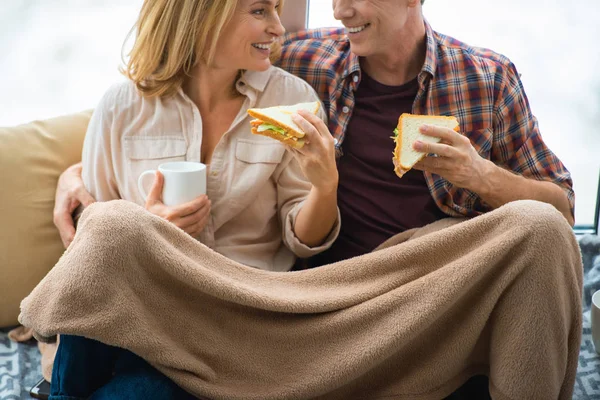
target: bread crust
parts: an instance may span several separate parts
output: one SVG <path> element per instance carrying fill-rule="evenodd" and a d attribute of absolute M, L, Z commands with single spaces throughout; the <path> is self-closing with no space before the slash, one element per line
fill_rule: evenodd
<path fill-rule="evenodd" d="M 402 146 L 402 132 L 403 118 L 407 118 L 416 117 L 424 119 L 441 120 L 448 120 L 457 121 L 456 117 L 450 116 L 442 116 L 420 115 L 411 114 L 407 113 L 404 113 L 399 117 L 397 126 L 398 134 L 393 138 L 396 144 L 393 154 L 393 158 L 394 170 L 396 174 L 400 178 L 412 168 L 412 166 L 407 166 L 402 164 L 400 157 Z M 424 153 L 418 157 L 417 162 L 423 159 L 427 155 Z M 455 129 L 454 127 L 454 131 L 459 132 L 459 127 L 458 123 Z"/>

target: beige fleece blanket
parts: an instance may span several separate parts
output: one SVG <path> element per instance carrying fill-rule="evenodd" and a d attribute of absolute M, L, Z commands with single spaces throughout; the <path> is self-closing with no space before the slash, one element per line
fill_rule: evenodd
<path fill-rule="evenodd" d="M 446 220 L 394 237 L 380 250 L 364 256 L 315 269 L 288 273 L 274 273 L 248 268 L 215 253 L 169 223 L 126 201 L 95 204 L 83 213 L 76 239 L 46 278 L 22 301 L 21 323 L 34 329 L 38 338 L 50 337 L 59 333 L 80 335 L 134 351 L 195 396 L 217 399 L 439 399 L 451 393 L 470 376 L 479 372 L 490 376 L 490 390 L 494 399 L 571 399 L 581 334 L 581 301 L 582 267 L 577 243 L 565 219 L 552 206 L 530 201 L 517 202 L 468 221 Z"/>

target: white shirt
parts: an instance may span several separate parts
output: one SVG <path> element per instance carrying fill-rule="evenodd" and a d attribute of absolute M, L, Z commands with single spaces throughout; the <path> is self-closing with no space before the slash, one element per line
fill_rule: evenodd
<path fill-rule="evenodd" d="M 293 265 L 296 256 L 306 258 L 329 248 L 339 233 L 340 223 L 339 211 L 334 228 L 323 245 L 311 249 L 300 242 L 293 232 L 296 217 L 312 186 L 301 172 L 299 164 L 283 144 L 271 138 L 251 134 L 247 109 L 314 101 L 319 101 L 315 91 L 304 81 L 276 67 L 272 67 L 264 72 L 246 71 L 236 84 L 238 91 L 245 96 L 243 105 L 228 131 L 222 137 L 214 150 L 207 175 L 207 194 L 212 204 L 209 222 L 197 239 L 227 257 L 249 266 L 271 271 L 288 271 Z M 112 86 L 101 100 L 92 117 L 85 138 L 82 158 L 84 183 L 92 195 L 99 201 L 118 199 L 129 200 L 143 206 L 144 200 L 136 187 L 138 178 L 143 171 L 156 168 L 163 162 L 184 160 L 200 162 L 202 138 L 202 119 L 197 107 L 181 89 L 172 98 L 141 97 L 132 81 Z M 321 106 L 320 118 L 326 118 Z"/>

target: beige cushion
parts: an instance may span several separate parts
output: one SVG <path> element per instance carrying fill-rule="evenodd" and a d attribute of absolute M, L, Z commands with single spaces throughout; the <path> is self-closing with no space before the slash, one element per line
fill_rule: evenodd
<path fill-rule="evenodd" d="M 83 141 L 90 117 L 91 111 L 76 114 L 9 128 L 0 128 L 0 326 L 16 325 L 20 301 L 26 296 L 54 265 L 64 250 L 59 234 L 53 223 L 53 213 L 55 190 L 59 175 L 70 165 L 80 161 Z"/>

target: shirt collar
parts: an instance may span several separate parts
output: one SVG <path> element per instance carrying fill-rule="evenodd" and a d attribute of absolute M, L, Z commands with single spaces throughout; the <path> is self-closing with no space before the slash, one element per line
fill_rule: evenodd
<path fill-rule="evenodd" d="M 236 87 L 240 93 L 245 94 L 248 87 L 255 90 L 255 91 L 262 92 L 264 91 L 266 86 L 275 67 L 271 66 L 265 71 L 244 71 L 236 83 Z"/>
<path fill-rule="evenodd" d="M 421 81 L 421 76 L 425 73 L 429 73 L 432 77 L 436 75 L 435 74 L 437 65 L 437 44 L 435 36 L 435 33 L 428 22 L 425 19 L 426 39 L 426 54 L 425 61 L 421 70 L 419 77 L 419 81 Z"/>
<path fill-rule="evenodd" d="M 360 74 L 360 65 L 359 56 L 355 55 L 351 50 L 347 59 L 344 66 L 344 70 L 342 76 L 343 79 L 345 79 L 349 76 L 355 74 L 353 73 L 359 72 Z M 348 46 L 350 46 L 350 44 L 348 41 Z"/>
<path fill-rule="evenodd" d="M 350 44 L 349 40 L 346 35 L 345 40 L 345 45 L 348 47 L 347 56 L 342 65 L 342 72 L 341 76 L 343 82 L 350 76 L 353 76 L 353 90 L 356 91 L 360 82 L 361 76 L 361 71 L 359 57 L 350 50 Z"/>

